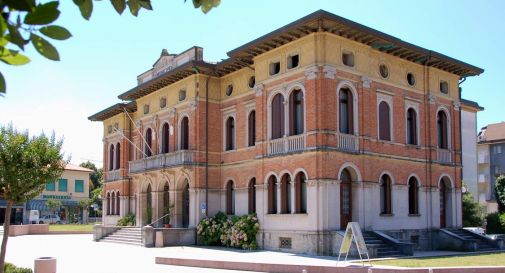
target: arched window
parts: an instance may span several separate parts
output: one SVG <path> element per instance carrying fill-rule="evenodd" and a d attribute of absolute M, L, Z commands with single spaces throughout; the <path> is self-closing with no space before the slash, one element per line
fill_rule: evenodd
<path fill-rule="evenodd" d="M 290 120 L 290 135 L 298 135 L 303 133 L 304 129 L 304 113 L 303 104 L 304 106 L 303 100 L 304 100 L 303 96 L 303 92 L 299 89 L 295 89 L 291 93 L 289 98 L 290 106 L 289 112 L 290 116 L 289 122 Z"/>
<path fill-rule="evenodd" d="M 106 215 L 110 215 L 111 211 L 111 205 L 110 194 L 108 191 L 106 199 L 107 200 Z"/>
<path fill-rule="evenodd" d="M 416 112 L 413 108 L 409 108 L 407 111 L 407 139 L 407 144 L 416 145 L 418 145 L 417 134 L 417 117 Z"/>
<path fill-rule="evenodd" d="M 116 203 L 115 192 L 112 192 L 111 197 L 111 207 L 110 205 L 111 210 L 110 213 L 111 215 L 115 215 L 116 213 L 115 214 Z"/>
<path fill-rule="evenodd" d="M 145 139 L 145 147 L 144 152 L 147 158 L 148 157 L 152 156 L 152 132 L 151 128 L 149 128 L 146 130 Z"/>
<path fill-rule="evenodd" d="M 295 212 L 298 213 L 307 213 L 307 191 L 306 178 L 304 173 L 303 172 L 299 172 L 295 177 Z"/>
<path fill-rule="evenodd" d="M 284 99 L 282 95 L 283 94 L 278 94 L 276 95 L 275 95 L 272 101 L 271 110 L 271 139 L 276 139 L 280 138 L 284 136 Z"/>
<path fill-rule="evenodd" d="M 256 183 L 256 179 L 254 178 L 252 178 L 249 183 L 248 188 L 248 212 L 249 214 L 254 213 L 256 213 L 256 188 L 255 190 Z"/>
<path fill-rule="evenodd" d="M 248 122 L 248 146 L 254 146 L 256 138 L 255 137 L 256 125 L 255 118 L 255 112 L 254 110 L 249 113 Z"/>
<path fill-rule="evenodd" d="M 408 186 L 409 204 L 409 214 L 414 215 L 419 214 L 418 203 L 419 198 L 418 195 L 418 182 L 416 178 L 415 177 L 411 177 L 408 182 Z"/>
<path fill-rule="evenodd" d="M 233 181 L 232 182 L 231 180 L 227 182 L 226 187 L 226 212 L 228 215 L 232 215 L 235 214 L 235 195 Z"/>
<path fill-rule="evenodd" d="M 109 152 L 109 169 L 111 172 L 114 168 L 114 145 L 110 145 Z"/>
<path fill-rule="evenodd" d="M 188 117 L 184 117 L 181 121 L 180 128 L 180 138 L 181 136 L 180 143 L 180 149 L 183 150 L 188 150 L 189 148 L 189 121 Z"/>
<path fill-rule="evenodd" d="M 120 169 L 121 165 L 121 147 L 120 143 L 117 143 L 116 148 L 116 154 L 115 169 Z"/>
<path fill-rule="evenodd" d="M 277 188 L 276 183 L 277 185 L 277 180 L 275 176 L 273 175 L 269 177 L 268 182 L 268 213 L 271 214 L 276 214 L 277 212 Z"/>
<path fill-rule="evenodd" d="M 444 111 L 440 110 L 437 115 L 437 121 L 438 141 L 438 147 L 441 149 L 448 149 L 448 128 L 447 124 L 448 122 L 446 113 Z"/>
<path fill-rule="evenodd" d="M 342 88 L 339 93 L 339 127 L 340 133 L 347 134 L 354 134 L 354 130 L 353 103 L 353 96 L 351 91 L 347 88 Z"/>
<path fill-rule="evenodd" d="M 281 201 L 281 213 L 286 214 L 292 213 L 291 212 L 291 180 L 290 175 L 286 174 L 282 176 L 280 185 L 281 193 L 281 197 L 280 195 Z"/>
<path fill-rule="evenodd" d="M 390 114 L 390 108 L 388 104 L 384 101 L 381 101 L 379 105 L 379 139 L 382 140 L 391 141 L 391 133 Z"/>
<path fill-rule="evenodd" d="M 116 215 L 120 215 L 120 194 L 121 193 L 117 192 L 116 197 Z"/>
<path fill-rule="evenodd" d="M 169 191 L 169 184 L 167 181 L 164 186 L 163 193 L 163 205 L 164 211 L 163 213 L 164 215 L 169 213 L 170 204 Z"/>
<path fill-rule="evenodd" d="M 235 124 L 234 119 L 233 117 L 229 117 L 226 121 L 226 133 L 225 138 L 226 136 L 226 141 L 225 150 L 229 151 L 230 150 L 234 150 L 235 148 Z"/>
<path fill-rule="evenodd" d="M 146 200 L 147 208 L 153 209 L 152 208 L 152 189 L 151 184 L 149 184 L 146 191 Z"/>
<path fill-rule="evenodd" d="M 169 151 L 169 136 L 170 134 L 169 129 L 170 131 L 169 125 L 168 123 L 164 123 L 162 128 L 161 137 L 161 142 L 162 140 L 161 147 L 162 148 L 161 151 L 163 153 L 168 153 Z"/>
<path fill-rule="evenodd" d="M 380 182 L 380 192 L 381 210 L 381 214 L 392 214 L 391 199 L 391 193 L 392 185 L 391 178 L 386 174 L 385 174 L 381 177 Z"/>

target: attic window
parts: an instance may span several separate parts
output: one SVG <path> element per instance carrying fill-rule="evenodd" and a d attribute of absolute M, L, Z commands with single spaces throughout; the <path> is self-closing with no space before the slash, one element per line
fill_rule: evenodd
<path fill-rule="evenodd" d="M 446 94 L 448 94 L 449 90 L 448 82 L 446 81 L 440 81 L 440 92 Z"/>
<path fill-rule="evenodd" d="M 342 53 L 342 60 L 343 64 L 350 67 L 354 67 L 355 63 L 354 56 L 355 55 L 351 52 L 346 51 Z"/>
<path fill-rule="evenodd" d="M 233 85 L 231 84 L 229 84 L 226 89 L 226 94 L 227 96 L 231 96 L 231 95 L 233 92 Z"/>
<path fill-rule="evenodd" d="M 416 82 L 415 77 L 413 73 L 409 72 L 408 74 L 407 72 L 407 81 L 410 86 L 414 86 Z"/>
<path fill-rule="evenodd" d="M 389 70 L 387 66 L 385 64 L 381 64 L 379 67 L 379 70 L 381 77 L 385 79 L 388 78 L 389 74 Z"/>
<path fill-rule="evenodd" d="M 143 107 L 143 110 L 144 114 L 148 114 L 149 112 L 149 104 L 145 104 Z"/>
<path fill-rule="evenodd" d="M 280 71 L 280 62 L 278 61 L 276 62 L 271 62 L 269 66 L 269 73 L 271 76 L 274 75 L 278 74 Z"/>
<path fill-rule="evenodd" d="M 115 124 L 114 122 L 114 127 L 115 129 L 119 129 L 119 126 L 117 122 Z"/>
<path fill-rule="evenodd" d="M 290 69 L 298 67 L 299 63 L 299 56 L 297 53 L 296 55 L 292 55 L 288 56 L 287 63 L 287 68 Z"/>
<path fill-rule="evenodd" d="M 109 125 L 108 128 L 107 132 L 110 134 L 111 132 L 112 134 L 112 127 L 113 129 L 112 125 Z"/>
<path fill-rule="evenodd" d="M 255 76 L 251 76 L 249 79 L 248 84 L 249 88 L 254 88 L 255 84 Z"/>
<path fill-rule="evenodd" d="M 186 91 L 185 89 L 181 89 L 179 92 L 179 101 L 184 101 L 186 98 Z"/>
<path fill-rule="evenodd" d="M 167 103 L 167 101 L 165 97 L 161 97 L 163 98 L 160 98 L 160 108 L 165 108 Z"/>

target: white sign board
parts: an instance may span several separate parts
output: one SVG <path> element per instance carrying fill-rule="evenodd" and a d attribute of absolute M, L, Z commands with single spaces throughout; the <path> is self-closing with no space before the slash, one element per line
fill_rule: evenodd
<path fill-rule="evenodd" d="M 347 226 L 340 248 L 338 259 L 337 262 L 337 266 L 341 255 L 345 254 L 345 262 L 347 259 L 347 257 L 353 242 L 355 243 L 361 261 L 363 261 L 362 255 L 366 255 L 366 256 L 370 264 L 370 261 L 367 248 L 358 222 L 350 222 Z"/>

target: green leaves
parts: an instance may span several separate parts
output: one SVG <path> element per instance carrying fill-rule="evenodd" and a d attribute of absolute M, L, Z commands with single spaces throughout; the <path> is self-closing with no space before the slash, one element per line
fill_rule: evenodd
<path fill-rule="evenodd" d="M 131 14 L 137 17 L 140 10 L 141 9 L 152 10 L 151 0 L 148 0 L 110 0 L 112 5 L 117 12 L 118 14 L 122 14 L 126 8 L 127 5 L 129 9 Z"/>
<path fill-rule="evenodd" d="M 124 0 L 111 0 L 111 3 L 114 8 L 117 12 L 117 13 L 121 15 L 125 9 L 126 7 L 126 1 Z"/>
<path fill-rule="evenodd" d="M 53 39 L 60 40 L 65 40 L 71 37 L 72 36 L 70 32 L 65 28 L 60 26 L 54 25 L 50 26 L 47 26 L 40 29 L 40 32 L 46 36 Z"/>
<path fill-rule="evenodd" d="M 36 6 L 32 12 L 28 12 L 24 19 L 24 23 L 30 25 L 46 25 L 51 23 L 55 21 L 59 16 L 60 12 L 58 9 L 59 1 L 53 1 L 47 3 Z"/>
<path fill-rule="evenodd" d="M 220 4 L 220 0 L 193 0 L 193 4 L 195 8 L 201 8 L 202 12 L 205 14 L 209 12 L 212 8 L 216 7 Z M 186 0 L 185 1 L 186 3 Z"/>
<path fill-rule="evenodd" d="M 73 0 L 74 4 L 75 4 L 78 6 L 82 16 L 84 19 L 89 20 L 91 16 L 93 9 L 93 4 L 92 0 Z"/>
<path fill-rule="evenodd" d="M 11 50 L 5 48 L 1 48 L 0 59 L 3 62 L 10 65 L 22 65 L 26 64 L 31 61 L 30 60 L 29 58 L 21 54 L 17 51 Z"/>
<path fill-rule="evenodd" d="M 6 82 L 4 77 L 2 73 L 0 71 L 0 95 L 1 97 L 2 93 L 6 93 Z"/>
<path fill-rule="evenodd" d="M 37 35 L 31 32 L 30 39 L 37 52 L 48 59 L 56 61 L 60 60 L 59 54 L 55 47 L 51 45 L 48 41 Z"/>

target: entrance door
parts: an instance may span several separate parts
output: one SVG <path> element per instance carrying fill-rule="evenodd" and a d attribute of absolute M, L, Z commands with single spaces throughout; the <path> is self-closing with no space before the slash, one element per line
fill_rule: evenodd
<path fill-rule="evenodd" d="M 446 190 L 445 181 L 441 181 L 440 186 L 440 193 L 439 191 L 440 199 L 440 228 L 446 228 L 446 202 Z"/>
<path fill-rule="evenodd" d="M 189 225 L 189 205 L 190 201 L 189 194 L 189 184 L 187 184 L 184 189 L 183 191 L 182 200 L 182 224 L 183 228 L 187 228 Z"/>
<path fill-rule="evenodd" d="M 340 192 L 340 225 L 341 229 L 345 229 L 348 223 L 352 221 L 352 190 L 351 177 L 348 171 L 344 170 L 341 175 Z"/>

